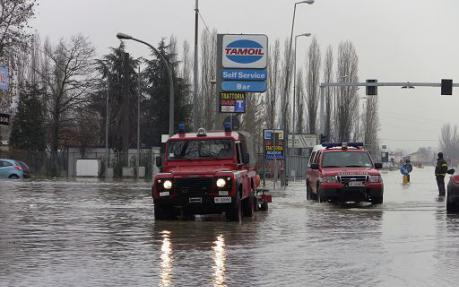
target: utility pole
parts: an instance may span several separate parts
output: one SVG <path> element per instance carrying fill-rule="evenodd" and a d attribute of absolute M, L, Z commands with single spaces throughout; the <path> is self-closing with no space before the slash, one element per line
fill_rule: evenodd
<path fill-rule="evenodd" d="M 139 63 L 138 72 L 138 90 L 137 109 L 137 148 L 136 167 L 136 174 L 137 180 L 139 177 L 140 155 L 140 108 L 141 88 L 141 76 L 140 65 Z"/>
<path fill-rule="evenodd" d="M 194 51 L 194 56 L 193 77 L 194 85 L 193 94 L 193 106 L 192 110 L 193 114 L 193 127 L 196 131 L 198 127 L 198 29 L 199 11 L 198 4 L 199 0 L 196 0 L 195 5 L 195 28 Z"/>

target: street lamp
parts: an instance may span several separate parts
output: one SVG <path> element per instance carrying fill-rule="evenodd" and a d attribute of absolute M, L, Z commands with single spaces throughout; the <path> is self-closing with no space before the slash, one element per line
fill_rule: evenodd
<path fill-rule="evenodd" d="M 293 35 L 294 27 L 296 12 L 296 6 L 299 4 L 313 4 L 315 0 L 303 0 L 305 1 L 296 2 L 294 5 L 294 9 L 293 13 L 291 31 L 289 43 L 288 56 L 287 61 L 290 62 L 291 56 L 292 47 Z M 290 68 L 288 64 L 286 66 L 286 77 L 284 89 L 284 95 L 287 103 L 288 96 L 289 80 Z M 288 143 L 288 139 L 287 116 L 287 105 L 285 104 L 283 115 L 283 128 L 285 131 L 287 139 Z M 285 165 L 284 172 L 283 176 L 285 181 L 286 179 L 287 168 L 288 148 L 288 144 L 287 144 L 286 149 Z"/>
<path fill-rule="evenodd" d="M 293 90 L 293 119 L 292 128 L 293 132 L 292 137 L 292 150 L 294 147 L 295 143 L 294 139 L 295 135 L 295 114 L 296 96 L 296 70 L 297 70 L 296 65 L 296 59 L 297 53 L 296 55 L 297 47 L 297 38 L 300 37 L 310 37 L 311 35 L 311 33 L 304 33 L 295 36 L 294 55 L 294 63 Z"/>
<path fill-rule="evenodd" d="M 174 89 L 173 74 L 172 69 L 170 65 L 166 59 L 155 47 L 150 44 L 146 42 L 123 33 L 117 33 L 116 37 L 121 40 L 132 40 L 144 44 L 153 50 L 155 53 L 161 60 L 165 66 L 167 70 L 169 78 L 169 99 L 170 103 L 169 108 L 169 136 L 172 136 L 174 132 Z"/>

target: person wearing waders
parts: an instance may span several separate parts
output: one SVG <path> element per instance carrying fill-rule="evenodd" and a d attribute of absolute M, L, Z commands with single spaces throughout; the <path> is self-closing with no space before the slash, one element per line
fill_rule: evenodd
<path fill-rule="evenodd" d="M 439 192 L 439 196 L 445 196 L 445 177 L 448 170 L 448 166 L 446 161 L 444 160 L 442 152 L 439 152 L 436 166 L 435 170 L 435 174 L 438 188 Z"/>

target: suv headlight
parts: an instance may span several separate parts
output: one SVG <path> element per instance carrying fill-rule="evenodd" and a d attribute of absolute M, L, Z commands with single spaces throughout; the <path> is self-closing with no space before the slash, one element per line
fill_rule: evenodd
<path fill-rule="evenodd" d="M 163 184 L 163 188 L 167 190 L 170 190 L 172 187 L 172 181 L 170 180 L 165 180 Z"/>
<path fill-rule="evenodd" d="M 326 176 L 322 177 L 322 183 L 337 183 L 338 181 L 337 176 Z"/>
<path fill-rule="evenodd" d="M 368 181 L 371 183 L 375 183 L 382 182 L 382 179 L 380 175 L 375 175 L 377 176 L 370 176 L 368 177 Z"/>
<path fill-rule="evenodd" d="M 219 178 L 218 180 L 217 178 L 216 184 L 218 188 L 222 188 L 225 187 L 226 183 L 225 179 L 221 178 Z"/>

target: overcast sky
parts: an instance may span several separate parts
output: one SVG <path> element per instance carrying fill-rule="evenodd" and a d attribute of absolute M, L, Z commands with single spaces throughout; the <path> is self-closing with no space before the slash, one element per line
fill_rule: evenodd
<path fill-rule="evenodd" d="M 443 77 L 459 81 L 459 0 L 317 0 L 313 5 L 298 5 L 295 29 L 295 34 L 310 32 L 316 36 L 323 51 L 330 44 L 335 50 L 341 40 L 351 40 L 355 45 L 359 58 L 359 76 L 362 81 L 372 78 L 382 81 L 440 82 Z M 108 53 L 110 47 L 117 46 L 119 42 L 115 37 L 116 32 L 125 32 L 156 45 L 162 37 L 177 36 L 179 41 L 187 40 L 192 44 L 194 37 L 194 0 L 38 0 L 39 4 L 33 26 L 43 38 L 48 37 L 54 42 L 78 33 L 88 36 L 100 55 Z M 411 152 L 420 146 L 437 146 L 441 128 L 444 123 L 459 124 L 459 88 L 450 96 L 440 96 L 440 88 L 419 88 L 408 90 L 388 88 L 379 88 L 380 144 L 387 144 L 391 148 L 403 148 Z M 200 10 L 209 29 L 216 28 L 219 33 L 265 33 L 272 43 L 276 38 L 284 39 L 289 36 L 294 3 L 292 0 L 199 0 Z M 137 43 L 129 42 L 127 48 L 134 57 L 147 56 L 148 50 Z M 303 60 L 308 39 L 298 41 L 298 60 Z"/>

